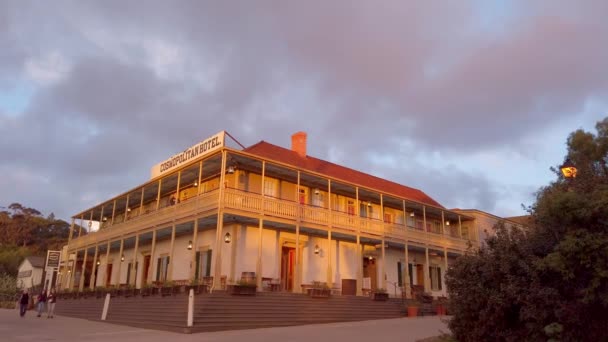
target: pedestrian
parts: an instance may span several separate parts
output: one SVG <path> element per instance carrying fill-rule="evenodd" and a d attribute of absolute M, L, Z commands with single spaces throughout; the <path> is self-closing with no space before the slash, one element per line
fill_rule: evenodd
<path fill-rule="evenodd" d="M 47 297 L 47 310 L 48 308 L 47 314 L 47 318 L 53 318 L 55 305 L 56 301 L 56 295 L 53 289 L 51 291 Z"/>
<path fill-rule="evenodd" d="M 41 317 L 42 313 L 45 308 L 46 300 L 47 300 L 46 291 L 44 288 L 41 293 L 38 296 L 38 313 L 37 317 Z"/>
<path fill-rule="evenodd" d="M 23 291 L 19 300 L 20 310 L 20 317 L 24 317 L 25 313 L 26 313 L 29 302 L 29 295 L 27 290 L 23 290 Z"/>

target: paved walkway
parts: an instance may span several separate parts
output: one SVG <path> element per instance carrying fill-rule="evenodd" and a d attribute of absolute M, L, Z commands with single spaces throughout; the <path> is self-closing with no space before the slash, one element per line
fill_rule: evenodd
<path fill-rule="evenodd" d="M 4 342 L 23 341 L 75 341 L 90 342 L 103 341 L 120 342 L 124 341 L 169 342 L 207 341 L 218 342 L 265 342 L 272 341 L 289 342 L 346 341 L 350 342 L 413 341 L 438 335 L 447 330 L 446 324 L 438 317 L 403 318 L 371 321 L 311 325 L 290 327 L 255 329 L 191 334 L 191 335 L 135 328 L 66 317 L 56 316 L 52 319 L 37 318 L 34 311 L 29 311 L 24 318 L 20 318 L 17 310 L 0 309 L 0 340 Z"/>

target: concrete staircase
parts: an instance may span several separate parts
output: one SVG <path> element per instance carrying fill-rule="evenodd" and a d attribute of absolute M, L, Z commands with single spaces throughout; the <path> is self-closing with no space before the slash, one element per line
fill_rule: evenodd
<path fill-rule="evenodd" d="M 333 296 L 329 298 L 312 298 L 306 295 L 276 292 L 262 292 L 252 296 L 244 296 L 232 295 L 222 291 L 195 296 L 194 305 L 194 327 L 187 327 L 188 296 L 184 294 L 164 297 L 159 296 L 139 297 L 115 297 L 111 298 L 106 322 L 152 329 L 165 330 L 185 333 L 270 327 L 323 323 L 393 318 L 404 316 L 404 307 L 400 299 L 391 299 L 385 302 L 374 301 L 367 297 L 344 296 Z M 91 298 L 58 300 L 56 312 L 61 315 L 99 321 L 102 315 L 104 299 Z"/>
<path fill-rule="evenodd" d="M 401 300 L 390 300 L 386 302 L 373 301 L 369 298 L 350 296 L 334 296 L 327 298 L 312 298 L 306 295 L 287 293 L 259 293 L 255 296 L 237 296 L 220 292 L 216 292 L 212 294 L 196 298 L 194 314 L 193 332 L 243 329 L 323 323 L 350 321 L 357 321 L 377 319 L 394 318 L 403 316 Z"/>

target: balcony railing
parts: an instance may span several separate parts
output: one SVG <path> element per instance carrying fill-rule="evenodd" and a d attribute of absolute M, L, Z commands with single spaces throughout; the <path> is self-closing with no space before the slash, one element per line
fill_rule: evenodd
<path fill-rule="evenodd" d="M 423 243 L 441 240 L 443 245 L 460 249 L 466 249 L 467 240 L 458 237 L 458 230 L 452 227 L 443 234 L 420 230 L 403 224 L 387 223 L 377 219 L 361 217 L 353 214 L 333 210 L 323 207 L 301 204 L 294 201 L 271 197 L 227 187 L 224 191 L 223 204 L 224 208 L 246 212 L 256 215 L 261 215 L 296 221 L 304 225 L 309 224 L 315 226 L 327 227 L 331 226 L 333 230 L 348 233 L 358 233 L 374 236 L 413 241 Z M 71 246 L 78 247 L 105 240 L 121 235 L 125 235 L 155 226 L 160 227 L 177 219 L 193 216 L 201 212 L 217 210 L 219 202 L 219 191 L 215 190 L 189 199 L 180 203 L 153 211 L 140 213 L 134 217 L 130 217 L 125 221 L 113 225 L 72 241 Z"/>

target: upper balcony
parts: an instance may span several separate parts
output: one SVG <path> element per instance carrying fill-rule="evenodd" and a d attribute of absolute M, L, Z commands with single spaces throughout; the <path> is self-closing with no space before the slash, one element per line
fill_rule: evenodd
<path fill-rule="evenodd" d="M 342 181 L 250 156 L 245 153 L 230 150 L 185 167 L 165 177 L 153 181 L 76 216 L 80 221 L 80 226 L 74 230 L 74 238 L 70 243 L 70 248 L 77 248 L 155 227 L 162 228 L 175 222 L 201 216 L 215 216 L 219 209 L 239 215 L 267 220 L 277 219 L 290 224 L 348 234 L 442 246 L 453 249 L 466 250 L 470 241 L 476 245 L 472 218 L 441 208 L 431 206 L 379 192 Z M 79 234 L 90 221 L 90 234 Z"/>

